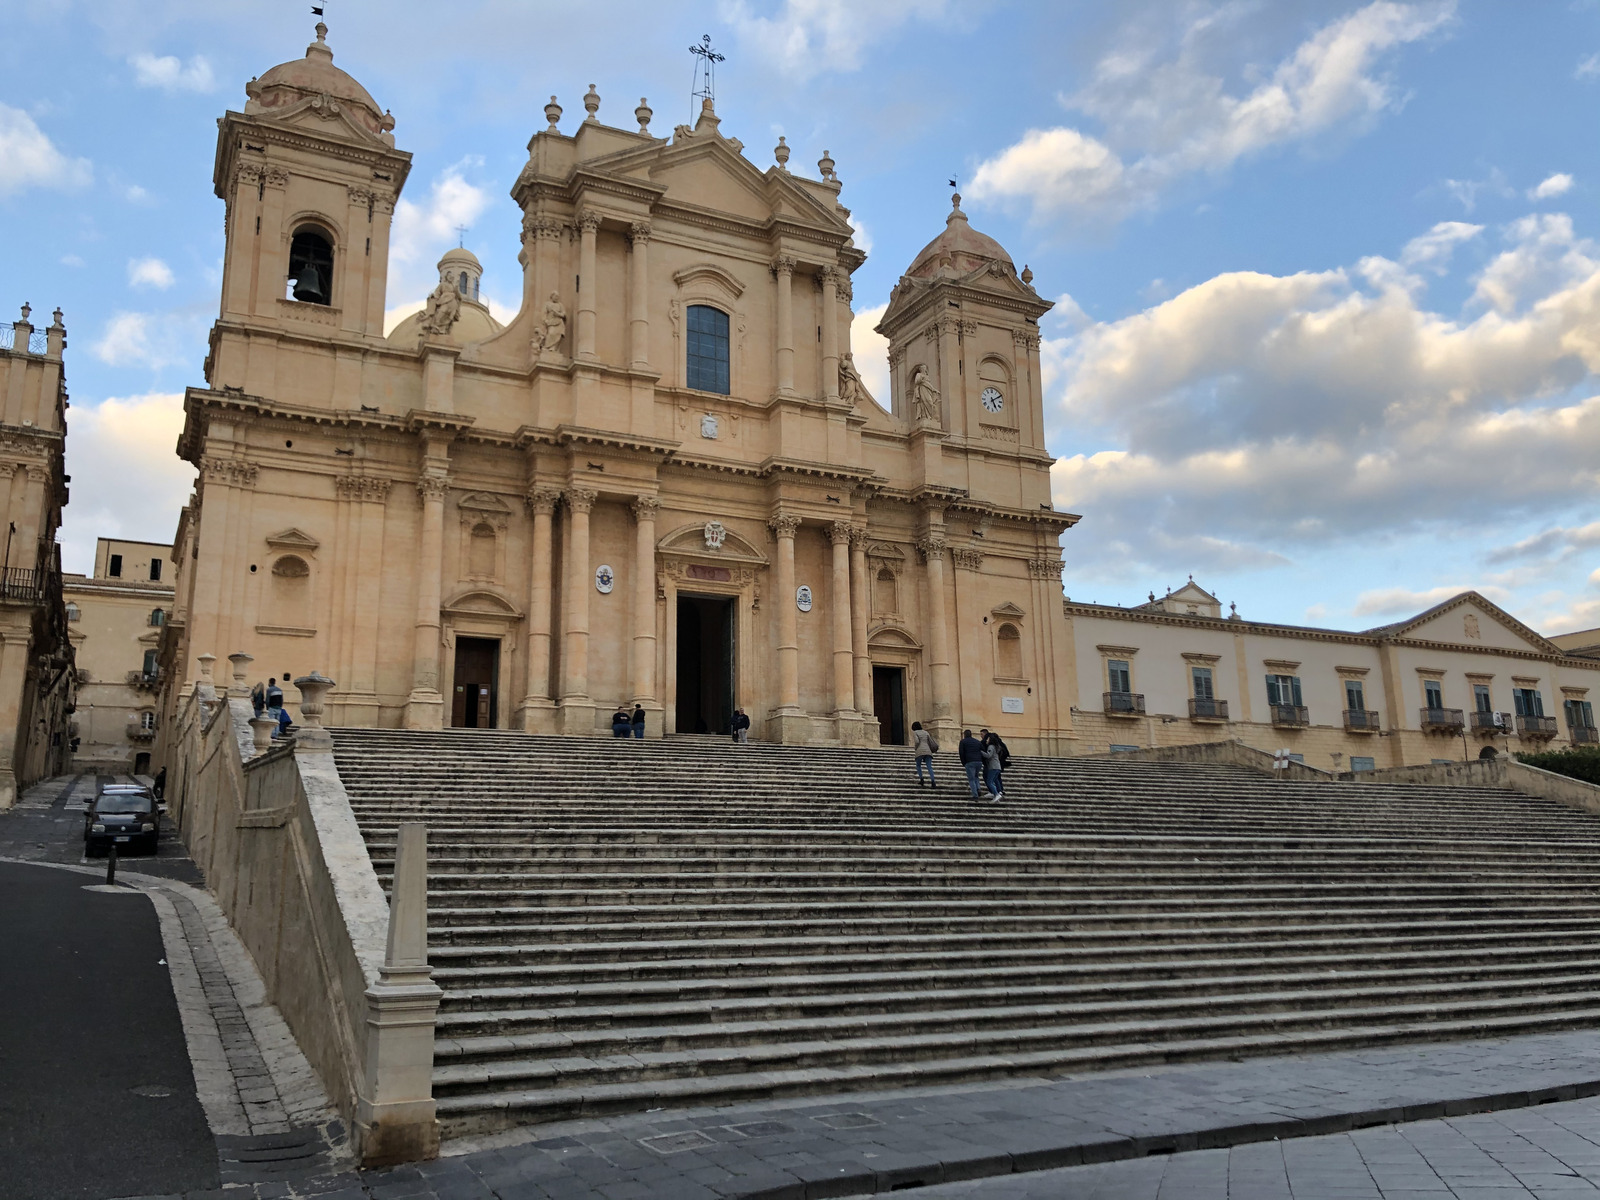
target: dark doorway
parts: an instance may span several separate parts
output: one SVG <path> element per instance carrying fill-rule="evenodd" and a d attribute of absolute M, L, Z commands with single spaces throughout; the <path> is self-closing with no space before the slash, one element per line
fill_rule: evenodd
<path fill-rule="evenodd" d="M 677 649 L 676 730 L 680 733 L 727 733 L 735 704 L 734 683 L 735 641 L 735 598 L 678 595 L 677 604 Z"/>
<path fill-rule="evenodd" d="M 874 709 L 879 721 L 880 733 L 880 743 L 886 745 L 903 745 L 907 743 L 904 701 L 904 686 L 905 670 L 901 667 L 873 666 Z"/>
<path fill-rule="evenodd" d="M 141 752 L 136 754 L 133 775 L 145 775 L 149 773 L 151 758 L 149 752 Z"/>
<path fill-rule="evenodd" d="M 458 637 L 456 643 L 453 701 L 451 725 L 460 728 L 494 728 L 497 724 L 497 684 L 500 643 L 498 639 Z"/>

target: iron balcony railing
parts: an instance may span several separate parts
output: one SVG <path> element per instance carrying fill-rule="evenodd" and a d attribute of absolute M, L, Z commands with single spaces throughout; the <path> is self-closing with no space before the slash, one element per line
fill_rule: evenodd
<path fill-rule="evenodd" d="M 1570 741 L 1575 745 L 1593 745 L 1600 744 L 1600 730 L 1593 726 L 1574 725 L 1570 727 Z"/>
<path fill-rule="evenodd" d="M 49 573 L 33 569 L 17 568 L 0 569 L 0 598 L 7 600 L 36 603 L 44 597 Z"/>
<path fill-rule="evenodd" d="M 1112 715 L 1136 716 L 1145 714 L 1145 698 L 1143 694 L 1117 691 L 1103 692 L 1103 706 L 1106 713 Z"/>
<path fill-rule="evenodd" d="M 160 684 L 160 677 L 159 672 L 147 672 L 138 669 L 127 672 L 126 679 L 128 686 L 140 691 L 154 691 L 158 689 Z"/>
<path fill-rule="evenodd" d="M 1521 737 L 1543 739 L 1553 738 L 1558 731 L 1556 718 L 1552 716 L 1518 716 L 1516 720 L 1517 729 Z"/>
<path fill-rule="evenodd" d="M 1420 711 L 1420 724 L 1423 731 L 1428 732 L 1455 733 L 1461 732 L 1465 727 L 1464 710 L 1438 707 L 1423 707 Z"/>
<path fill-rule="evenodd" d="M 1500 712 L 1474 710 L 1469 715 L 1472 731 L 1480 734 L 1507 735 L 1514 729 L 1514 721 L 1511 714 Z"/>
<path fill-rule="evenodd" d="M 1348 709 L 1343 712 L 1344 727 L 1347 732 L 1377 733 L 1379 729 L 1379 713 L 1372 710 L 1364 710 Z"/>
<path fill-rule="evenodd" d="M 1309 715 L 1307 706 L 1290 704 L 1275 704 L 1270 706 L 1271 712 L 1271 722 L 1274 726 L 1295 728 L 1310 726 Z"/>
<path fill-rule="evenodd" d="M 1190 719 L 1201 721 L 1227 721 L 1229 717 L 1227 701 L 1207 698 L 1190 698 L 1188 702 Z"/>

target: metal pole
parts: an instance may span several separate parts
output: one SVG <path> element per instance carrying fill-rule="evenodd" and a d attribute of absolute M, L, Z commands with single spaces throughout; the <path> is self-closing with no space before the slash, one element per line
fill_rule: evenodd
<path fill-rule="evenodd" d="M 3 571 L 0 571 L 0 591 L 4 590 L 9 581 L 9 557 L 12 541 L 16 528 L 15 523 L 10 521 L 9 525 L 5 551 Z"/>
<path fill-rule="evenodd" d="M 113 842 L 108 852 L 108 856 L 106 880 L 106 885 L 116 885 L 117 849 Z"/>

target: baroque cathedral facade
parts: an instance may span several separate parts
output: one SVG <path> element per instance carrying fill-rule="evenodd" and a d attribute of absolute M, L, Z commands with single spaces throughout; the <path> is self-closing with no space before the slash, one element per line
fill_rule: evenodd
<path fill-rule="evenodd" d="M 523 212 L 521 311 L 502 326 L 479 300 L 480 263 L 465 249 L 446 253 L 426 307 L 384 336 L 389 227 L 411 160 L 394 142 L 394 119 L 334 62 L 322 25 L 305 55 L 250 81 L 245 108 L 220 120 L 214 186 L 227 211 L 221 303 L 201 385 L 188 390 L 179 452 L 201 472 L 177 535 L 178 589 L 162 649 L 168 714 L 212 664 L 234 654 L 239 675 L 294 677 L 317 669 L 336 680 L 326 710 L 333 725 L 498 727 L 578 736 L 605 732 L 615 707 L 644 707 L 650 732 L 722 732 L 736 707 L 752 716 L 752 736 L 781 742 L 906 743 L 914 719 L 946 736 L 986 724 L 1023 752 L 1068 753 L 1075 664 L 1062 601 L 1060 535 L 1078 518 L 1052 509 L 1043 421 L 1038 319 L 1050 308 L 997 242 L 973 229 L 959 206 L 898 282 L 879 329 L 890 341 L 890 395 L 871 397 L 851 359 L 852 274 L 861 264 L 832 160 L 824 154 L 816 179 L 789 170 L 781 140 L 772 167 L 757 168 L 706 101 L 696 123 L 657 137 L 643 101 L 630 128 L 601 122 L 594 88 L 570 132 L 553 97 L 511 195 Z"/>

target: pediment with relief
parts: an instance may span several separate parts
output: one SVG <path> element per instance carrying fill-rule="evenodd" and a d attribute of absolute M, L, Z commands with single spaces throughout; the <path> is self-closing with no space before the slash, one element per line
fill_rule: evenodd
<path fill-rule="evenodd" d="M 270 548 L 288 551 L 315 552 L 320 546 L 320 541 L 298 528 L 291 528 L 266 536 L 265 541 Z"/>
<path fill-rule="evenodd" d="M 733 530 L 725 527 L 720 530 L 721 548 L 713 548 L 706 535 L 707 522 L 698 522 L 672 531 L 657 541 L 658 554 L 689 558 L 698 558 L 708 561 L 736 563 L 766 567 L 768 561 L 763 553 Z"/>

